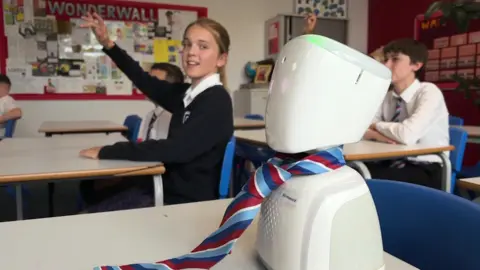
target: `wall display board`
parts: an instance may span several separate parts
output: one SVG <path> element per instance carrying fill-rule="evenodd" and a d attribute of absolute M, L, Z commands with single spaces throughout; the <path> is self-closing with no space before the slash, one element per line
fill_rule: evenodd
<path fill-rule="evenodd" d="M 138 61 L 144 69 L 148 70 L 154 62 L 169 62 L 180 66 L 181 41 L 183 33 L 188 24 L 200 17 L 207 17 L 207 8 L 199 7 L 137 2 L 132 1 L 98 0 L 3 0 L 3 8 L 0 24 L 0 47 L 0 70 L 9 76 L 12 82 L 11 95 L 18 100 L 54 100 L 137 99 L 145 99 L 131 82 L 102 51 L 102 46 L 98 44 L 90 29 L 80 28 L 81 16 L 87 12 L 97 12 L 106 22 L 111 39 Z"/>
<path fill-rule="evenodd" d="M 423 14 L 416 17 L 414 25 L 414 38 L 426 45 L 429 51 L 428 60 L 422 80 L 432 82 L 438 85 L 442 89 L 452 89 L 456 88 L 458 84 L 451 78 L 455 74 L 461 77 L 467 78 L 480 77 L 480 20 L 472 21 L 470 25 L 470 31 L 467 33 L 458 34 L 458 30 L 454 24 L 450 22 L 442 23 L 440 20 L 441 13 L 436 13 L 426 21 Z"/>

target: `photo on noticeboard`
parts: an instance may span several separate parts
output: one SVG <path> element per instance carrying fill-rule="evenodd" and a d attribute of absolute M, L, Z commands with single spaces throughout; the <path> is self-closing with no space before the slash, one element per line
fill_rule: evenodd
<path fill-rule="evenodd" d="M 347 18 L 347 7 L 348 9 L 347 0 L 295 0 L 295 9 L 297 14 L 304 15 L 310 13 L 315 13 L 318 17 L 333 18 Z"/>

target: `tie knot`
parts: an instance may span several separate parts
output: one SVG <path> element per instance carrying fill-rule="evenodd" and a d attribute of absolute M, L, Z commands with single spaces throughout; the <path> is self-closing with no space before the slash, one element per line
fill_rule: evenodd
<path fill-rule="evenodd" d="M 255 197 L 260 198 L 264 198 L 267 196 L 274 190 L 294 176 L 297 175 L 311 175 L 320 174 L 332 171 L 345 165 L 345 161 L 343 155 L 343 150 L 339 147 L 335 147 L 330 149 L 313 154 L 300 159 L 295 159 L 282 154 L 274 157 L 257 169 L 252 175 L 253 179 L 246 184 L 243 189 Z"/>

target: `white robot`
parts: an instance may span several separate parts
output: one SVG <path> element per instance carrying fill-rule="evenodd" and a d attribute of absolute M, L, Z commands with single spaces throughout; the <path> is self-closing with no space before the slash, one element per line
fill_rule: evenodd
<path fill-rule="evenodd" d="M 268 145 L 277 152 L 290 153 L 309 152 L 359 141 L 370 124 L 388 89 L 391 79 L 391 72 L 384 66 L 375 60 L 353 49 L 326 37 L 315 35 L 304 35 L 291 40 L 283 49 L 278 57 L 270 87 L 266 113 L 266 134 Z M 380 228 L 375 206 L 365 180 L 354 170 L 346 166 L 326 174 L 294 177 L 271 194 L 262 205 L 258 228 L 256 248 L 260 259 L 269 270 L 377 270 L 384 269 L 383 250 Z"/>

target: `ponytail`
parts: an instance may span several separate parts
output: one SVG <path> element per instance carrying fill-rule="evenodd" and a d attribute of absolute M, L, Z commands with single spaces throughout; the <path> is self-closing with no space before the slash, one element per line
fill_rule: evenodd
<path fill-rule="evenodd" d="M 219 67 L 218 71 L 220 78 L 220 80 L 224 87 L 227 88 L 227 82 L 226 73 L 225 69 L 226 69 L 225 65 L 221 67 Z"/>

